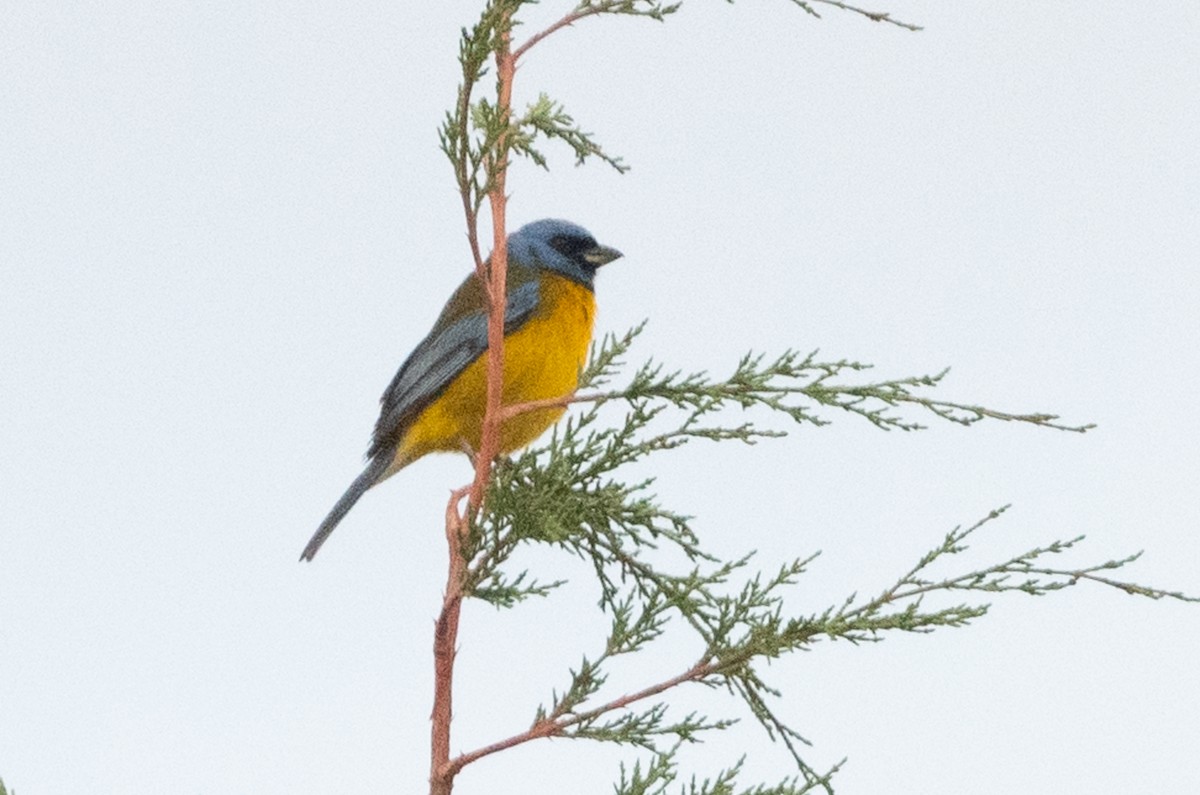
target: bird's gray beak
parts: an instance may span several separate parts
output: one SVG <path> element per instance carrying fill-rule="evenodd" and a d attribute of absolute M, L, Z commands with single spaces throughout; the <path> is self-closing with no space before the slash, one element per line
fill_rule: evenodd
<path fill-rule="evenodd" d="M 613 248 L 601 245 L 597 246 L 581 253 L 581 256 L 583 260 L 594 267 L 599 267 L 611 262 L 623 256 L 621 252 Z"/>

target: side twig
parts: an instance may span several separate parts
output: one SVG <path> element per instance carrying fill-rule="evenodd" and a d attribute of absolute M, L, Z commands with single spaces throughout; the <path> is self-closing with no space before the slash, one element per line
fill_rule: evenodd
<path fill-rule="evenodd" d="M 635 703 L 660 694 L 688 682 L 699 681 L 712 674 L 717 668 L 717 663 L 702 661 L 676 676 L 632 693 L 625 695 L 587 711 L 569 714 L 553 713 L 534 723 L 528 730 L 456 757 L 448 766 L 456 773 L 467 765 L 484 757 L 533 740 L 548 737 L 560 736 L 571 727 L 613 711 L 623 709 Z"/>

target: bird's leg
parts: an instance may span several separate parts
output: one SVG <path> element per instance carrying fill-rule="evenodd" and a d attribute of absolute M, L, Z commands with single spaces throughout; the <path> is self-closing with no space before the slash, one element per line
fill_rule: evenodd
<path fill-rule="evenodd" d="M 467 439 L 460 436 L 459 441 L 460 447 L 469 460 L 472 468 L 475 468 L 476 464 L 476 451 L 471 446 Z"/>

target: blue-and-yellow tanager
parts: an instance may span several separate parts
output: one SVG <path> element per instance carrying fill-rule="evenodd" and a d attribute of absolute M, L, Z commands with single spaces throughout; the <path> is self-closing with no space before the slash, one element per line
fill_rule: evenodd
<path fill-rule="evenodd" d="M 454 292 L 431 330 L 402 365 L 381 398 L 381 412 L 375 426 L 366 467 L 331 510 L 302 553 L 301 560 L 311 560 L 334 528 L 366 491 L 429 452 L 479 448 L 487 388 L 487 306 L 485 289 L 473 273 Z M 585 229 L 567 221 L 547 219 L 527 224 L 507 239 L 506 312 L 502 404 L 509 405 L 568 396 L 576 389 L 591 340 L 595 310 L 594 278 L 598 268 L 622 256 L 617 250 L 599 244 Z M 534 441 L 564 413 L 564 406 L 519 413 L 501 424 L 500 452 L 511 452 Z"/>

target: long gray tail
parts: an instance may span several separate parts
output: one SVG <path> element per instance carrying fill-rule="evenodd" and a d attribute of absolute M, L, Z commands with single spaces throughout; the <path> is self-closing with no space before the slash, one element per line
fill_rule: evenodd
<path fill-rule="evenodd" d="M 311 561 L 328 537 L 365 492 L 378 482 L 391 462 L 392 456 L 385 453 L 371 459 L 364 470 L 353 482 L 327 515 L 304 549 L 300 557 L 301 561 Z"/>

